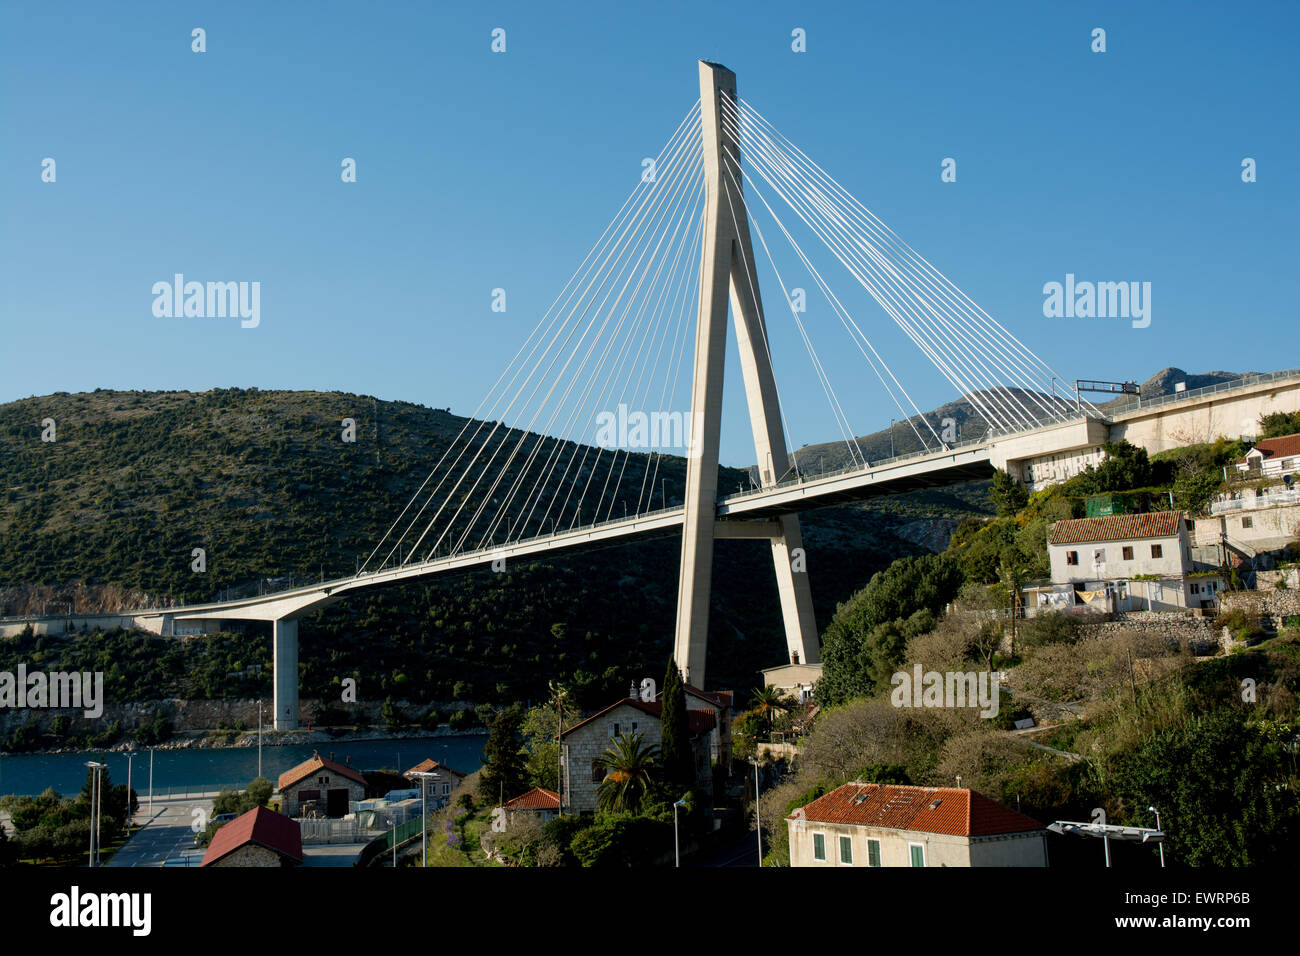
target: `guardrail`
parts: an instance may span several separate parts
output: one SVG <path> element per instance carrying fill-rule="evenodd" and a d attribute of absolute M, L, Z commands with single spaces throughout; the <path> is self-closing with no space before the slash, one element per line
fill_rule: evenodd
<path fill-rule="evenodd" d="M 1121 405 L 1105 408 L 1104 413 L 1109 417 L 1135 410 L 1144 410 L 1220 392 L 1273 381 L 1300 376 L 1300 367 L 1268 373 L 1251 374 L 1225 382 L 1147 399 L 1140 396 Z"/>

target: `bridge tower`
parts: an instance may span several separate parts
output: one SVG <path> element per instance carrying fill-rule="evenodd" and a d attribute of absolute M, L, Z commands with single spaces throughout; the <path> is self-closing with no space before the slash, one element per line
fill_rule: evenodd
<path fill-rule="evenodd" d="M 746 212 L 741 193 L 740 147 L 731 122 L 723 122 L 723 100 L 736 104 L 736 74 L 720 65 L 700 60 L 701 121 L 706 197 L 692 399 L 691 432 L 687 471 L 674 655 L 688 682 L 704 687 L 714 540 L 718 533 L 715 509 L 728 308 L 730 302 L 762 486 L 774 485 L 786 474 L 788 459 Z M 797 515 L 785 515 L 766 527 L 775 567 L 788 651 L 802 663 L 820 663 L 820 651 Z"/>

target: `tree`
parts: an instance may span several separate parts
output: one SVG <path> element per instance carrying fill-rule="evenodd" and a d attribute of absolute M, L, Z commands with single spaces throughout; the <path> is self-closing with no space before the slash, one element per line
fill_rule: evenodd
<path fill-rule="evenodd" d="M 393 731 L 404 725 L 405 721 L 404 716 L 392 697 L 388 696 L 382 704 L 380 716 L 386 730 Z"/>
<path fill-rule="evenodd" d="M 1300 832 L 1300 801 L 1296 797 L 1294 772 L 1283 770 L 1285 739 L 1272 739 L 1266 728 L 1254 724 L 1240 708 L 1223 707 L 1192 717 L 1179 726 L 1158 732 L 1118 760 L 1110 783 L 1129 814 L 1126 822 L 1152 824 L 1145 807 L 1158 806 L 1167 835 L 1166 852 L 1175 866 L 1242 866 L 1276 864 L 1287 860 Z"/>
<path fill-rule="evenodd" d="M 883 680 L 885 686 L 900 659 L 907 639 L 933 623 L 933 616 L 956 595 L 963 578 L 956 560 L 946 555 L 901 558 L 872 577 L 868 585 L 839 607 L 823 636 L 823 675 L 816 688 L 817 702 L 824 707 L 877 692 Z M 929 620 L 914 616 L 923 609 L 930 615 Z"/>
<path fill-rule="evenodd" d="M 597 788 L 598 807 L 603 811 L 637 813 L 649 789 L 656 760 L 661 755 L 658 747 L 644 745 L 642 733 L 632 735 L 620 734 L 596 761 L 598 767 L 606 771 L 606 775 Z"/>
<path fill-rule="evenodd" d="M 1260 439 L 1264 439 L 1300 433 L 1300 411 L 1288 413 L 1283 411 L 1264 415 L 1259 421 L 1260 429 Z"/>
<path fill-rule="evenodd" d="M 685 688 L 680 669 L 674 660 L 670 660 L 665 677 L 664 687 L 660 694 L 662 755 L 664 778 L 667 783 L 678 787 L 689 788 L 695 783 L 694 759 L 690 742 Z"/>
<path fill-rule="evenodd" d="M 771 685 L 767 685 L 761 689 L 755 689 L 752 699 L 753 708 L 758 717 L 764 733 L 770 737 L 771 729 L 777 714 L 790 710 L 790 705 L 781 695 L 777 688 Z"/>
<path fill-rule="evenodd" d="M 990 496 L 999 517 L 1007 517 L 1015 515 L 1027 506 L 1029 499 L 1028 491 L 1022 484 L 1016 481 L 1005 470 L 999 469 L 994 474 L 990 491 Z"/>
<path fill-rule="evenodd" d="M 522 714 L 516 704 L 497 712 L 493 718 L 483 756 L 484 762 L 480 786 L 483 795 L 490 800 L 507 800 L 521 793 L 526 789 L 527 759 L 518 737 L 522 723 Z"/>

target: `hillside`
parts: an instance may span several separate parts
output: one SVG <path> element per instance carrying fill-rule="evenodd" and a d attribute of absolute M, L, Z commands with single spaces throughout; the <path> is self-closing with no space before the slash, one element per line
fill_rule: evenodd
<path fill-rule="evenodd" d="M 106 391 L 36 397 L 0 406 L 0 453 L 7 465 L 0 511 L 0 601 L 6 614 L 41 610 L 49 600 L 68 600 L 85 609 L 209 599 L 262 578 L 348 575 L 379 539 L 465 421 L 443 410 L 340 393 L 228 389 L 203 393 Z M 303 620 L 303 697 L 321 696 L 344 675 L 359 674 L 364 698 L 395 692 L 412 699 L 498 703 L 541 695 L 549 678 L 581 672 L 595 694 L 622 693 L 631 677 L 660 676 L 670 650 L 679 544 L 674 538 L 512 567 L 504 573 L 476 572 L 361 596 Z M 979 487 L 927 492 L 862 506 L 827 509 L 805 517 L 808 560 L 819 621 L 827 621 L 838 603 L 894 558 L 932 548 L 956 518 L 986 511 L 985 492 Z M 709 683 L 744 688 L 757 682 L 756 670 L 785 658 L 769 551 L 751 542 L 724 541 L 717 546 Z M 684 460 L 665 459 L 660 468 L 670 505 L 683 485 Z M 230 663 L 253 663 L 269 644 L 251 624 L 252 641 Z M 634 456 L 622 478 L 631 498 L 641 485 L 646 459 Z M 356 443 L 340 441 L 340 421 L 356 420 Z M 206 549 L 207 572 L 191 571 L 191 551 Z M 41 442 L 42 420 L 56 421 L 56 442 Z M 721 484 L 743 481 L 743 471 L 726 469 Z"/>

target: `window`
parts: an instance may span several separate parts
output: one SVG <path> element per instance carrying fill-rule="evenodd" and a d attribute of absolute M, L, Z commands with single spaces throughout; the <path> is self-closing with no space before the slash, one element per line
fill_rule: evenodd
<path fill-rule="evenodd" d="M 909 843 L 910 859 L 910 865 L 913 867 L 925 867 L 925 849 L 923 845 L 918 843 Z"/>
<path fill-rule="evenodd" d="M 812 834 L 813 844 L 813 858 L 817 861 L 826 861 L 825 834 L 818 832 Z"/>
<path fill-rule="evenodd" d="M 1190 591 L 1192 594 L 1196 594 L 1200 593 L 1200 583 L 1193 582 L 1190 587 Z"/>
<path fill-rule="evenodd" d="M 1250 517 L 1243 517 L 1241 520 L 1241 525 L 1243 529 L 1249 528 L 1253 527 L 1253 519 Z"/>
<path fill-rule="evenodd" d="M 442 793 L 444 796 L 450 794 L 451 790 L 450 784 L 444 783 L 442 786 Z"/>
<path fill-rule="evenodd" d="M 1078 551 L 1070 551 L 1066 553 L 1066 561 L 1067 565 L 1074 566 L 1078 565 Z"/>
<path fill-rule="evenodd" d="M 605 774 L 604 770 L 601 767 L 598 760 L 592 760 L 591 778 L 591 782 L 596 783 L 603 781 Z"/>
<path fill-rule="evenodd" d="M 1134 559 L 1134 550 L 1132 546 L 1124 546 L 1122 549 L 1122 559 L 1126 561 L 1130 561 Z"/>
<path fill-rule="evenodd" d="M 867 841 L 868 855 L 868 865 L 871 867 L 881 867 L 880 845 L 880 841 L 875 839 L 870 839 Z"/>
<path fill-rule="evenodd" d="M 1151 544 L 1151 558 L 1162 558 L 1163 554 L 1162 545 L 1158 544 Z"/>
<path fill-rule="evenodd" d="M 617 721 L 613 725 L 612 737 L 616 738 L 620 736 L 620 725 Z"/>
<path fill-rule="evenodd" d="M 848 836 L 839 836 L 839 860 L 841 864 L 845 864 L 852 865 L 853 861 L 852 848 L 852 839 Z"/>

